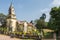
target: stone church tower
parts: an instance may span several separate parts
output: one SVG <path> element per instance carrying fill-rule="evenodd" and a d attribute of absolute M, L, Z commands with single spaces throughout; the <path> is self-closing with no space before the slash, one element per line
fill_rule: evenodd
<path fill-rule="evenodd" d="M 7 17 L 7 31 L 10 32 L 14 32 L 16 29 L 16 20 L 17 22 L 15 13 L 14 8 L 12 2 L 9 8 L 9 13 Z"/>

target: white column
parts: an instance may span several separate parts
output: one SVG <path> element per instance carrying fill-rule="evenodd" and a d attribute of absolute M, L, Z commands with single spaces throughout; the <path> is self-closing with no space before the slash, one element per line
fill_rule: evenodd
<path fill-rule="evenodd" d="M 26 34 L 27 30 L 27 23 L 25 21 L 24 26 L 24 31 Z"/>

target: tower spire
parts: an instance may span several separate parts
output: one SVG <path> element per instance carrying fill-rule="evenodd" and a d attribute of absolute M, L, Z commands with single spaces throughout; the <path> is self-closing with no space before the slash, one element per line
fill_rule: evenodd
<path fill-rule="evenodd" d="M 9 14 L 7 14 L 11 16 L 9 17 L 13 17 L 16 18 L 14 7 L 12 3 L 12 0 L 9 8 Z"/>
<path fill-rule="evenodd" d="M 13 0 L 11 0 L 10 8 L 13 7 Z"/>
<path fill-rule="evenodd" d="M 9 14 L 16 14 L 14 13 L 15 11 L 14 12 L 13 0 L 11 0 L 11 3 L 9 9 Z"/>
<path fill-rule="evenodd" d="M 13 3 L 13 0 L 11 0 L 11 3 Z"/>

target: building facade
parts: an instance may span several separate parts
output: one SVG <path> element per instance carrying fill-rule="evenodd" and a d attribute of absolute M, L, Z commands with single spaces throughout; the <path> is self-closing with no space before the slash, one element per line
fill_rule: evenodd
<path fill-rule="evenodd" d="M 19 30 L 21 32 L 27 33 L 31 33 L 37 28 L 31 23 L 29 23 L 25 21 L 18 21 L 17 24 L 18 24 L 17 31 Z"/>
<path fill-rule="evenodd" d="M 16 17 L 13 5 L 12 6 L 12 2 L 11 5 L 10 5 L 8 14 L 7 19 L 7 32 L 15 32 L 15 31 L 27 33 L 31 33 L 35 27 L 35 25 L 34 27 L 32 23 L 29 23 L 25 21 L 18 21 L 16 18 Z"/>

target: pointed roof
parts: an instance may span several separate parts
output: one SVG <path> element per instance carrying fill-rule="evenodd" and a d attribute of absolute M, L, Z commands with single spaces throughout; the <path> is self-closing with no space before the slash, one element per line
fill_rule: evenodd
<path fill-rule="evenodd" d="M 9 13 L 7 18 L 11 18 L 16 19 L 16 17 L 14 7 L 12 1 L 9 8 Z"/>
<path fill-rule="evenodd" d="M 14 9 L 13 3 L 11 2 L 9 9 L 9 14 L 14 14 L 15 15 L 15 13 L 13 12 L 15 12 Z"/>
<path fill-rule="evenodd" d="M 9 8 L 10 9 L 14 8 L 12 1 Z"/>

